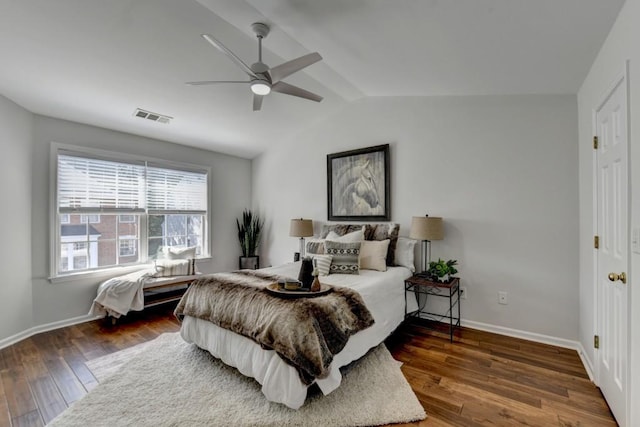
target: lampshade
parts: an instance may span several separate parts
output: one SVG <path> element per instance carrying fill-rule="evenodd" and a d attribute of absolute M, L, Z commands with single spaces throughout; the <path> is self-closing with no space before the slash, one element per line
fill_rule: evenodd
<path fill-rule="evenodd" d="M 290 236 L 295 237 L 308 237 L 313 236 L 313 224 L 311 219 L 305 219 L 299 218 L 301 219 L 292 219 L 290 223 Z"/>
<path fill-rule="evenodd" d="M 442 240 L 444 236 L 443 221 L 441 217 L 422 216 L 420 217 L 413 217 L 409 237 L 418 240 Z"/>

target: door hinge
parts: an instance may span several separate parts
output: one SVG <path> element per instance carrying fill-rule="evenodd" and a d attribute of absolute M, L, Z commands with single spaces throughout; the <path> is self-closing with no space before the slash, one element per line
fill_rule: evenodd
<path fill-rule="evenodd" d="M 598 149 L 598 136 L 594 136 L 593 139 L 593 149 Z"/>
<path fill-rule="evenodd" d="M 595 235 L 597 236 L 594 236 L 594 247 L 595 249 L 599 249 L 599 236 Z"/>
<path fill-rule="evenodd" d="M 599 337 L 598 335 L 594 335 L 594 347 L 595 349 L 599 349 Z"/>

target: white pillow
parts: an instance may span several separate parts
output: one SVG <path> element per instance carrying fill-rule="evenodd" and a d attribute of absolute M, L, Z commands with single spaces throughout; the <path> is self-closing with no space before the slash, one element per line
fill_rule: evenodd
<path fill-rule="evenodd" d="M 368 241 L 366 240 L 361 243 L 359 258 L 359 265 L 360 269 L 365 269 L 381 271 L 387 271 L 386 258 L 390 239 L 380 241 Z"/>
<path fill-rule="evenodd" d="M 395 253 L 395 263 L 396 265 L 408 268 L 411 272 L 415 272 L 415 267 L 414 262 L 415 252 L 414 248 L 417 241 L 415 240 L 403 237 L 399 237 L 397 243 Z"/>
<path fill-rule="evenodd" d="M 312 261 L 314 269 L 317 269 L 320 276 L 328 276 L 333 256 L 331 255 L 321 255 L 315 254 Z"/>
<path fill-rule="evenodd" d="M 363 241 L 364 239 L 365 225 L 361 229 L 344 235 L 340 236 L 336 233 L 334 231 L 330 231 L 326 237 L 326 240 L 337 242 L 346 243 L 354 243 Z"/>
<path fill-rule="evenodd" d="M 152 277 L 165 277 L 195 274 L 191 271 L 192 267 L 192 260 L 186 259 L 178 259 L 174 260 L 157 260 L 155 263 L 155 272 Z"/>
<path fill-rule="evenodd" d="M 196 257 L 196 246 L 192 247 L 169 247 L 165 254 L 167 259 L 171 260 L 182 259 L 191 259 Z"/>

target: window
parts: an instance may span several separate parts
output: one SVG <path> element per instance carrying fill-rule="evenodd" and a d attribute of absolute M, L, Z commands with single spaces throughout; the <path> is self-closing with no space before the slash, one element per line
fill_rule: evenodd
<path fill-rule="evenodd" d="M 80 215 L 80 222 L 83 224 L 89 223 L 93 224 L 100 223 L 100 215 Z"/>
<path fill-rule="evenodd" d="M 161 246 L 196 247 L 196 254 L 201 255 L 199 251 L 202 246 L 204 215 L 184 215 L 168 214 L 166 215 L 150 215 L 148 225 L 148 252 L 152 258 L 156 257 Z"/>
<path fill-rule="evenodd" d="M 57 220 L 54 246 L 56 258 L 54 276 L 124 265 L 144 263 L 156 258 L 160 246 L 196 247 L 197 256 L 207 256 L 208 172 L 201 167 L 177 166 L 142 160 L 118 160 L 116 156 L 70 151 L 59 147 L 57 154 L 57 186 L 55 196 L 57 211 L 55 216 Z"/>
<path fill-rule="evenodd" d="M 126 257 L 135 256 L 137 252 L 137 246 L 138 240 L 133 236 L 123 236 L 119 241 L 119 257 Z"/>
<path fill-rule="evenodd" d="M 134 223 L 135 221 L 135 215 L 119 215 L 119 221 L 121 224 L 124 223 Z"/>

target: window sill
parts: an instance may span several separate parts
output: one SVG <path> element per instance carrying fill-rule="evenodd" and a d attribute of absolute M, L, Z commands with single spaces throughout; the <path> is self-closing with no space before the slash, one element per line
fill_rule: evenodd
<path fill-rule="evenodd" d="M 131 266 L 114 267 L 106 269 L 96 270 L 66 274 L 50 277 L 48 279 L 50 283 L 62 283 L 80 280 L 95 279 L 103 279 L 113 277 L 115 277 L 136 271 L 146 269 L 153 267 L 153 263 L 149 264 L 138 264 Z"/>
<path fill-rule="evenodd" d="M 73 273 L 49 277 L 49 282 L 53 284 L 71 282 L 81 280 L 92 280 L 99 279 L 103 280 L 119 276 L 140 270 L 152 268 L 155 264 L 153 262 L 146 264 L 138 264 L 126 266 L 120 266 L 97 270 Z M 196 262 L 211 260 L 210 256 L 197 259 Z"/>

